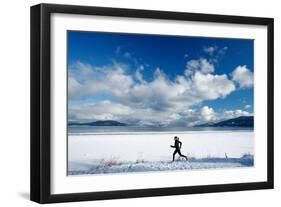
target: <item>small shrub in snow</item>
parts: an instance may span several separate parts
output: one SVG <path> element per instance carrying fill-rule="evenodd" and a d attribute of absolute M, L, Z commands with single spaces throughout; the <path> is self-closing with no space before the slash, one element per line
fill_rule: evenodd
<path fill-rule="evenodd" d="M 135 163 L 137 164 L 140 163 L 144 163 L 145 162 L 144 159 L 137 159 Z"/>
<path fill-rule="evenodd" d="M 108 160 L 102 159 L 100 163 L 100 166 L 107 167 L 109 167 L 121 165 L 124 164 L 120 161 L 118 161 L 118 158 L 114 157 L 113 157 Z"/>

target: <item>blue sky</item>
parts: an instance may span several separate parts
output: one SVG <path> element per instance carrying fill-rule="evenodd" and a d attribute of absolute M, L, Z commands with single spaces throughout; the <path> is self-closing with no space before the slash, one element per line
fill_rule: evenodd
<path fill-rule="evenodd" d="M 106 120 L 111 119 L 143 125 L 185 125 L 190 126 L 205 122 L 213 122 L 242 115 L 253 115 L 253 54 L 254 40 L 217 38 L 210 38 L 179 36 L 132 34 L 69 31 L 68 36 L 69 112 L 70 120 Z"/>

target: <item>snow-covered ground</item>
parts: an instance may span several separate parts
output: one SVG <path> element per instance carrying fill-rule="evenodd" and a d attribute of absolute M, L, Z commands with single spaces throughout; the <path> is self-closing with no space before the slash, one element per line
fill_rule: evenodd
<path fill-rule="evenodd" d="M 187 132 L 172 132 L 174 133 L 162 132 L 123 133 L 117 134 L 91 134 L 69 135 L 68 140 L 68 175 L 107 173 L 130 172 L 161 171 L 166 170 L 181 170 L 221 168 L 246 167 L 253 166 L 254 162 L 254 131 L 189 131 Z M 174 144 L 172 138 L 176 135 L 179 137 L 183 144 L 181 151 L 190 158 L 189 161 L 181 161 L 171 162 L 173 150 L 175 150 L 169 146 Z M 247 154 L 252 156 L 245 156 Z"/>

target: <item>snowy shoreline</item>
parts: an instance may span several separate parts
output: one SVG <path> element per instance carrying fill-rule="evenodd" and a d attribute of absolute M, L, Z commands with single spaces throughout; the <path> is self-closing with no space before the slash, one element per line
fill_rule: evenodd
<path fill-rule="evenodd" d="M 208 158 L 194 159 L 187 161 L 183 160 L 172 162 L 163 161 L 147 162 L 131 162 L 121 163 L 115 162 L 115 163 L 108 161 L 106 162 L 103 160 L 91 164 L 70 162 L 69 167 L 68 175 L 72 176 L 77 175 L 105 174 L 112 173 L 150 172 L 156 171 L 185 170 L 193 170 L 216 169 L 230 168 L 253 167 L 254 165 L 254 159 L 252 155 L 245 155 L 240 158 Z"/>
<path fill-rule="evenodd" d="M 160 171 L 164 170 L 191 169 L 205 169 L 253 166 L 254 160 L 254 131 L 209 131 L 199 132 L 190 131 L 181 133 L 173 132 L 164 133 L 162 132 L 155 132 L 151 134 L 146 134 L 142 133 L 138 134 L 120 134 L 114 135 L 100 134 L 68 135 L 68 174 L 87 174 L 106 173 L 129 172 Z M 192 159 L 188 162 L 184 162 L 170 163 L 174 149 L 169 147 L 173 144 L 173 135 L 178 135 L 183 144 L 181 152 Z M 245 160 L 244 155 L 252 155 Z M 245 165 L 245 162 L 252 163 L 252 165 Z M 108 163 L 108 167 L 101 168 L 106 165 L 103 163 Z"/>

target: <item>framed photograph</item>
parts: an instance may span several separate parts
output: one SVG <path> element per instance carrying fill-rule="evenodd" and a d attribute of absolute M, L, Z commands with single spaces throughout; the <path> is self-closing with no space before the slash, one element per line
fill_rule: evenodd
<path fill-rule="evenodd" d="M 111 199 L 246 190 L 273 188 L 273 29 L 273 19 L 269 18 L 187 13 L 145 10 L 45 4 L 31 6 L 31 200 L 42 203 Z"/>

